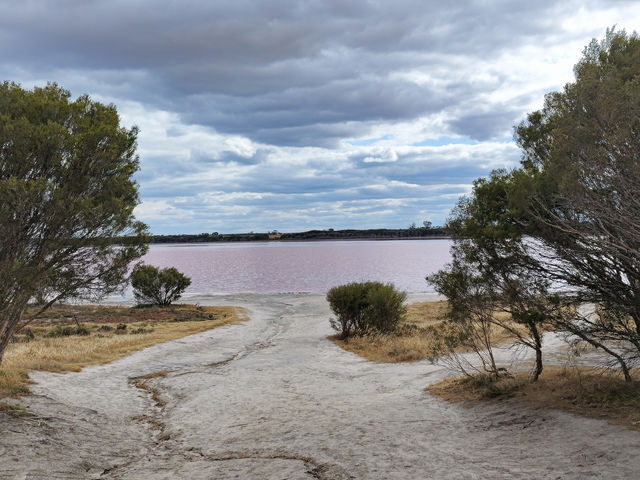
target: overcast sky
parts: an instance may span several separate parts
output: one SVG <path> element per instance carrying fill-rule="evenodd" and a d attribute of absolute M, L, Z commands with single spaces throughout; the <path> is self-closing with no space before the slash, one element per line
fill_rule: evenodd
<path fill-rule="evenodd" d="M 93 99 L 116 104 L 125 126 L 138 125 L 141 168 L 137 175 L 142 203 L 135 211 L 153 233 L 246 232 L 251 231 L 399 227 L 428 220 L 441 225 L 459 196 L 469 192 L 472 181 L 496 168 L 515 167 L 521 155 L 513 141 L 513 127 L 530 111 L 541 108 L 544 93 L 558 89 L 573 79 L 572 68 L 591 37 L 602 38 L 608 26 L 632 31 L 640 26 L 640 1 L 593 0 L 535 1 L 362 1 L 356 0 L 300 1 L 235 0 L 231 1 L 85 0 L 0 0 L 0 79 L 16 81 L 26 88 L 55 81 L 76 96 L 87 92 Z"/>

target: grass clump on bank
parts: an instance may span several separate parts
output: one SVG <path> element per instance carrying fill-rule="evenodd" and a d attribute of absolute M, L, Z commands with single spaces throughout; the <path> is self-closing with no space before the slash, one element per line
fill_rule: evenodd
<path fill-rule="evenodd" d="M 60 305 L 53 307 L 40 317 L 34 320 L 14 337 L 14 341 L 8 347 L 0 367 L 0 399 L 8 397 L 16 398 L 29 392 L 29 373 L 32 369 L 56 372 L 78 371 L 84 366 L 111 362 L 143 348 L 226 325 L 240 322 L 248 319 L 242 308 L 222 306 L 173 305 L 168 307 L 129 307 Z"/>
<path fill-rule="evenodd" d="M 371 331 L 361 335 L 349 336 L 342 339 L 340 334 L 329 337 L 337 345 L 370 361 L 387 363 L 410 362 L 436 358 L 442 350 L 441 340 L 447 329 L 445 321 L 449 309 L 447 301 L 431 301 L 411 304 L 406 307 L 406 314 L 393 331 L 386 333 Z M 516 339 L 502 329 L 494 328 L 493 334 L 496 344 L 506 344 L 511 343 Z M 459 351 L 467 351 L 463 346 Z"/>
<path fill-rule="evenodd" d="M 438 301 L 412 304 L 407 306 L 406 314 L 394 331 L 385 334 L 378 332 L 370 332 L 364 335 L 343 337 L 339 334 L 329 337 L 332 341 L 342 348 L 372 361 L 390 363 L 422 360 L 431 356 L 434 348 L 433 328 L 438 326 L 447 310 L 446 302 Z"/>
<path fill-rule="evenodd" d="M 488 401 L 499 401 L 510 399 L 531 408 L 540 409 L 556 409 L 591 418 L 604 420 L 640 431 L 640 382 L 627 382 L 619 375 L 598 370 L 575 367 L 569 368 L 553 368 L 547 367 L 536 382 L 531 382 L 528 374 L 519 374 L 509 377 L 501 377 L 497 379 L 488 375 L 468 377 L 449 378 L 428 387 L 424 390 L 447 401 L 473 405 Z"/>

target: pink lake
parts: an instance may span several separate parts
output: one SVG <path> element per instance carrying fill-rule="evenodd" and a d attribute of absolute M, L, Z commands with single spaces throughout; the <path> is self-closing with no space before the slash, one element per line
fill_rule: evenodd
<path fill-rule="evenodd" d="M 444 239 L 431 240 L 352 241 L 292 242 L 184 244 L 152 245 L 143 259 L 144 263 L 161 267 L 175 267 L 193 280 L 186 293 L 194 294 L 243 293 L 249 292 L 264 293 L 299 292 L 323 293 L 334 286 L 354 281 L 372 280 L 393 283 L 397 287 L 408 292 L 433 292 L 432 288 L 426 283 L 425 276 L 442 268 L 450 259 L 449 250 L 452 241 Z"/>

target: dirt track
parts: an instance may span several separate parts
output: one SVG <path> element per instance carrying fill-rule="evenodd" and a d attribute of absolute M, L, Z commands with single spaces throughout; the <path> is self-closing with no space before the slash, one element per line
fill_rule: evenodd
<path fill-rule="evenodd" d="M 506 479 L 517 478 L 582 479 L 586 478 L 633 479 L 640 470 L 640 434 L 600 422 L 557 412 L 519 410 L 509 403 L 468 409 L 441 401 L 422 391 L 425 386 L 448 375 L 443 369 L 425 362 L 389 365 L 370 363 L 342 350 L 325 338 L 330 333 L 328 306 L 321 295 L 240 295 L 225 297 L 200 297 L 199 303 L 244 305 L 252 319 L 245 324 L 225 327 L 146 349 L 108 365 L 86 368 L 80 373 L 64 374 L 34 373 L 34 394 L 22 401 L 36 416 L 20 420 L 0 415 L 0 478 L 17 479 L 81 478 L 126 479 Z M 146 382 L 159 393 L 160 403 L 154 401 L 148 391 L 132 385 L 133 378 L 163 370 L 170 374 Z"/>

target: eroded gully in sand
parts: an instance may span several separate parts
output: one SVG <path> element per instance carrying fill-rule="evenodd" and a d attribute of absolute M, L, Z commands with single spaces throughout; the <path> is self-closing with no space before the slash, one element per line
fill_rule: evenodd
<path fill-rule="evenodd" d="M 1 419 L 0 478 L 209 479 L 361 479 L 608 478 L 635 478 L 640 464 L 635 455 L 640 445 L 640 434 L 594 420 L 585 419 L 558 412 L 524 410 L 508 403 L 468 408 L 445 403 L 422 390 L 450 373 L 425 361 L 411 364 L 374 364 L 342 350 L 327 340 L 329 311 L 322 295 L 237 295 L 190 298 L 201 303 L 243 305 L 249 310 L 250 322 L 225 327 L 146 349 L 110 364 L 85 368 L 82 372 L 66 374 L 35 373 L 34 394 L 22 401 L 36 416 L 25 419 Z M 131 380 L 161 370 L 169 373 L 146 381 L 147 389 L 137 388 Z M 155 401 L 149 391 L 153 388 L 157 393 Z"/>

